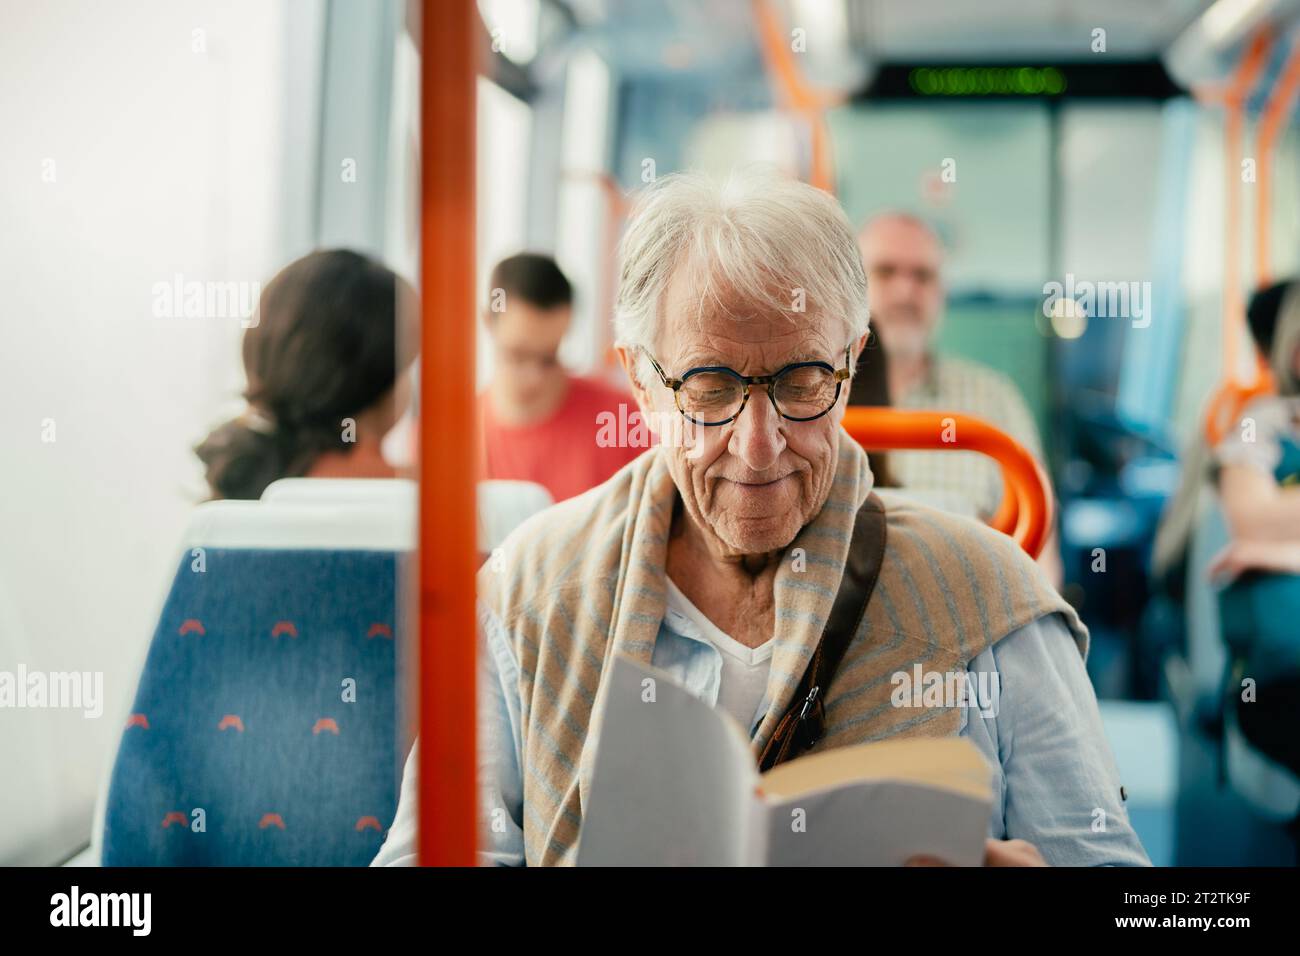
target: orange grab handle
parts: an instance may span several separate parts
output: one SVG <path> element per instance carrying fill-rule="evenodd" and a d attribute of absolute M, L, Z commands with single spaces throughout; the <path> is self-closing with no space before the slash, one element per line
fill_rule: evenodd
<path fill-rule="evenodd" d="M 1011 535 L 1030 556 L 1036 558 L 1043 548 L 1053 523 L 1053 503 L 1047 476 L 1037 459 L 1007 434 L 979 418 L 951 412 L 905 410 L 883 407 L 851 407 L 846 410 L 842 424 L 846 431 L 866 449 L 883 451 L 896 450 L 976 451 L 994 459 L 1000 467 L 1005 489 L 1002 505 L 989 523 L 995 529 Z"/>
<path fill-rule="evenodd" d="M 1205 426 L 1206 437 L 1211 448 L 1218 445 L 1249 402 L 1260 395 L 1270 394 L 1275 390 L 1271 372 L 1262 362 L 1255 382 L 1245 385 L 1228 380 L 1212 394 L 1207 407 Z"/>

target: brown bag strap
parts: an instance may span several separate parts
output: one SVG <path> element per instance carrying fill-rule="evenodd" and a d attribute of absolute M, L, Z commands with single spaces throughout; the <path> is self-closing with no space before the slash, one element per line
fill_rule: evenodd
<path fill-rule="evenodd" d="M 824 631 L 807 669 L 797 689 L 790 707 L 781 719 L 760 756 L 759 769 L 763 772 L 778 764 L 795 757 L 815 744 L 823 735 L 825 727 L 824 697 L 831 680 L 863 618 L 880 573 L 885 548 L 886 520 L 884 504 L 872 491 L 857 513 L 843 576 Z"/>

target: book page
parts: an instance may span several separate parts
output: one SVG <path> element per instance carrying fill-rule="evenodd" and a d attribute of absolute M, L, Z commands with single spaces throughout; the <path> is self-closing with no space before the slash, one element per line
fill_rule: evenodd
<path fill-rule="evenodd" d="M 895 866 L 915 856 L 931 856 L 957 866 L 980 866 L 991 812 L 991 769 L 969 740 L 949 738 L 894 740 L 839 749 L 805 757 L 774 769 L 762 778 L 761 787 L 768 799 L 767 859 L 768 865 L 836 865 Z"/>
<path fill-rule="evenodd" d="M 751 861 L 746 848 L 758 779 L 747 740 L 733 720 L 687 692 L 665 674 L 619 655 L 612 666 L 608 694 L 601 726 L 588 807 L 585 811 L 577 865 L 743 865 Z"/>
<path fill-rule="evenodd" d="M 890 781 L 853 784 L 770 805 L 768 814 L 767 865 L 898 866 L 915 856 L 931 856 L 957 866 L 978 866 L 982 863 L 991 810 L 990 802 L 944 790 Z"/>
<path fill-rule="evenodd" d="M 991 774 L 985 759 L 970 741 L 959 737 L 896 738 L 832 749 L 801 757 L 773 768 L 761 777 L 761 790 L 770 798 L 788 798 L 801 793 L 824 789 L 856 779 L 891 779 L 932 785 L 962 792 L 978 798 L 990 794 Z"/>

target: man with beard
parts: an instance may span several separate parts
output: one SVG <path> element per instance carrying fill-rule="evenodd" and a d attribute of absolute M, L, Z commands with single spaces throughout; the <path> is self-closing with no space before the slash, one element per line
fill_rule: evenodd
<path fill-rule="evenodd" d="M 945 304 L 942 243 L 933 230 L 918 217 L 893 211 L 872 218 L 857 237 L 867 277 L 871 323 L 888 355 L 888 388 L 892 405 L 899 408 L 944 410 L 973 415 L 1003 430 L 1040 460 L 1044 460 L 1040 439 L 1030 411 L 1016 386 L 1001 373 L 967 359 L 936 355 L 933 345 Z M 895 481 L 904 488 L 956 494 L 972 502 L 978 515 L 986 520 L 996 512 L 1003 493 L 1000 471 L 992 460 L 975 452 L 935 453 L 931 451 L 891 452 L 888 462 Z M 1053 584 L 1061 585 L 1061 563 L 1055 535 L 1048 541 L 1039 559 Z"/>

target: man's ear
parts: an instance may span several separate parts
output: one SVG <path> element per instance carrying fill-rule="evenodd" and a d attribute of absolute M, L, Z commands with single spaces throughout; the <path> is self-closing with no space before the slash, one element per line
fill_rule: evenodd
<path fill-rule="evenodd" d="M 872 330 L 868 327 L 868 331 L 861 336 L 856 342 L 852 350 L 853 369 L 856 370 L 857 365 L 864 350 L 872 335 Z"/>
<path fill-rule="evenodd" d="M 642 421 L 654 436 L 660 437 L 660 421 L 655 412 L 655 408 L 650 394 L 639 380 L 637 373 L 640 356 L 639 349 L 618 345 L 615 350 L 628 377 L 634 398 L 640 411 Z"/>
<path fill-rule="evenodd" d="M 650 398 L 649 394 L 642 385 L 638 376 L 639 350 L 620 345 L 616 345 L 615 349 L 621 364 L 628 377 L 633 394 L 643 414 L 651 409 Z"/>

